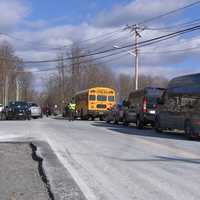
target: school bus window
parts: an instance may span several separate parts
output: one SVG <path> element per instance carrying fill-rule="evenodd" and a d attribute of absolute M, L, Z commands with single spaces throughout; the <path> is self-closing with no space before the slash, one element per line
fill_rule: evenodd
<path fill-rule="evenodd" d="M 108 101 L 110 102 L 114 102 L 115 100 L 114 96 L 108 96 Z"/>
<path fill-rule="evenodd" d="M 96 96 L 94 95 L 90 95 L 89 98 L 90 101 L 95 101 L 96 100 Z"/>
<path fill-rule="evenodd" d="M 106 101 L 107 99 L 107 97 L 102 95 L 98 95 L 97 98 L 98 101 Z"/>

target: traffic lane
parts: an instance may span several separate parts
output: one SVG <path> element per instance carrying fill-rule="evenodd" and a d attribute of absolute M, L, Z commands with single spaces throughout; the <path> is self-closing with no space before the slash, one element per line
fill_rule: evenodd
<path fill-rule="evenodd" d="M 55 147 L 57 142 L 60 146 L 56 148 L 58 154 L 72 166 L 77 172 L 79 176 L 85 182 L 92 192 L 96 195 L 97 199 L 131 199 L 135 198 L 144 199 L 199 199 L 199 194 L 198 189 L 200 185 L 199 180 L 199 158 L 185 150 L 183 152 L 177 151 L 167 144 L 167 149 L 165 142 L 167 137 L 159 137 L 141 136 L 141 133 L 151 132 L 153 130 L 143 130 L 143 131 L 125 127 L 112 125 L 106 126 L 106 124 L 99 122 L 87 122 L 78 121 L 70 123 L 66 122 L 62 123 L 51 123 L 50 128 L 57 130 L 59 136 L 51 143 Z M 188 140 L 179 139 L 180 143 Z M 65 128 L 65 132 L 61 131 Z M 161 146 L 159 141 L 162 141 Z M 125 131 L 129 133 L 124 134 Z M 154 140 L 152 144 L 152 137 Z"/>
<path fill-rule="evenodd" d="M 199 199 L 199 194 L 198 189 L 200 185 L 199 180 L 199 159 L 196 155 L 191 154 L 191 147 L 199 149 L 199 143 L 194 141 L 189 141 L 185 138 L 181 136 L 168 135 L 158 134 L 151 130 L 138 130 L 132 127 L 127 127 L 110 125 L 100 122 L 94 122 L 80 121 L 70 122 L 63 120 L 42 119 L 44 120 L 32 120 L 31 123 L 23 121 L 12 121 L 1 123 L 1 132 L 4 136 L 7 134 L 22 137 L 20 136 L 32 137 L 48 141 L 52 148 L 65 166 L 70 168 L 70 172 L 77 182 L 86 196 L 90 199 L 185 199 Z M 183 152 L 176 151 L 176 147 L 177 143 L 183 146 Z M 185 147 L 188 142 L 191 143 L 188 148 Z"/>
<path fill-rule="evenodd" d="M 186 154 L 191 155 L 197 156 L 199 155 L 200 147 L 200 139 L 195 139 L 191 140 L 186 137 L 183 132 L 179 131 L 166 131 L 162 133 L 160 133 L 156 132 L 153 128 L 149 127 L 147 127 L 142 130 L 138 129 L 133 125 L 128 127 L 126 126 L 121 125 L 109 124 L 102 122 L 96 122 L 91 125 L 104 128 L 114 131 L 117 134 L 128 134 L 144 139 L 144 142 L 148 140 L 148 142 L 152 142 L 146 144 L 156 145 L 162 145 L 163 148 L 170 148 L 172 151 L 173 149 L 177 152 L 180 151 L 185 151 Z"/>

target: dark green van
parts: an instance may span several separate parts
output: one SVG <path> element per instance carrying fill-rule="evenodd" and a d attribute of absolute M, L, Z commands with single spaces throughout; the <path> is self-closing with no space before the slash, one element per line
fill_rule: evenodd
<path fill-rule="evenodd" d="M 155 120 L 155 116 L 157 104 L 157 99 L 161 97 L 165 89 L 161 88 L 150 87 L 146 87 L 146 88 L 139 90 L 131 92 L 129 96 L 128 101 L 129 106 L 124 115 L 124 124 L 127 125 L 130 123 L 135 123 L 137 128 L 142 129 L 145 125 L 149 124 L 154 125 Z"/>
<path fill-rule="evenodd" d="M 167 129 L 175 129 L 184 130 L 185 134 L 189 137 L 196 137 L 200 136 L 200 73 L 196 74 L 178 77 L 171 80 L 166 91 L 158 102 L 158 107 L 156 112 L 156 116 L 155 127 L 157 131 L 161 131 Z"/>

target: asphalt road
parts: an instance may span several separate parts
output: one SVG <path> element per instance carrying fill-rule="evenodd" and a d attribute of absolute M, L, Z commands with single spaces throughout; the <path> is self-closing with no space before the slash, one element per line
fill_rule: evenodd
<path fill-rule="evenodd" d="M 134 200 L 161 200 L 171 200 L 175 199 L 180 200 L 200 200 L 200 141 L 193 141 L 187 140 L 184 136 L 174 133 L 165 133 L 159 134 L 150 129 L 138 130 L 133 127 L 126 127 L 114 125 L 109 125 L 103 122 L 93 122 L 79 121 L 69 122 L 65 120 L 57 119 L 41 119 L 43 120 L 19 121 L 0 121 L 0 140 L 31 140 L 36 139 L 48 142 L 52 149 L 70 173 L 88 199 L 119 200 Z"/>
<path fill-rule="evenodd" d="M 29 144 L 23 143 L 0 143 L 0 199 L 3 200 L 49 200 L 49 197 L 47 189 L 45 185 L 42 181 L 39 174 L 38 169 L 38 162 L 34 161 L 31 156 L 32 152 L 31 148 L 30 148 Z"/>

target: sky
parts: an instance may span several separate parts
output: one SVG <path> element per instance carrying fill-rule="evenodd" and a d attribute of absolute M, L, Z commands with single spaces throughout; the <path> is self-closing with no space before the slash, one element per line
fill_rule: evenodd
<path fill-rule="evenodd" d="M 75 0 L 71 1 L 67 0 L 0 0 L 0 32 L 4 34 L 0 36 L 0 42 L 6 40 L 11 43 L 17 55 L 26 60 L 38 60 L 55 59 L 59 51 L 54 48 L 71 45 L 75 42 L 89 39 L 97 36 L 115 31 L 115 33 L 104 38 L 100 37 L 81 44 L 83 48 L 93 51 L 96 49 L 106 49 L 113 48 L 114 45 L 122 46 L 133 42 L 133 35 L 128 31 L 122 31 L 122 27 L 124 27 L 128 24 L 134 24 L 167 12 L 174 9 L 179 8 L 195 1 L 189 0 L 155 0 L 153 1 L 145 0 Z M 167 52 L 190 48 L 196 48 L 200 47 L 200 30 L 194 33 L 185 35 L 157 44 L 139 49 L 139 72 L 148 75 L 163 76 L 170 78 L 180 75 L 191 73 L 199 72 L 199 58 L 200 50 L 175 53 L 167 53 Z M 151 28 L 171 26 L 179 24 L 199 18 L 200 4 L 163 18 L 159 18 L 147 24 L 143 24 L 141 28 Z M 134 58 L 125 51 L 122 55 L 107 59 L 100 60 L 117 73 L 133 74 L 134 70 L 133 66 Z M 140 32 L 141 36 L 140 41 L 149 39 L 169 33 L 162 30 L 144 30 Z M 48 64 L 38 65 L 34 64 L 26 66 L 30 70 L 43 69 L 56 65 L 54 64 Z M 36 84 L 42 84 L 39 80 Z M 41 73 L 38 77 L 44 76 Z"/>

